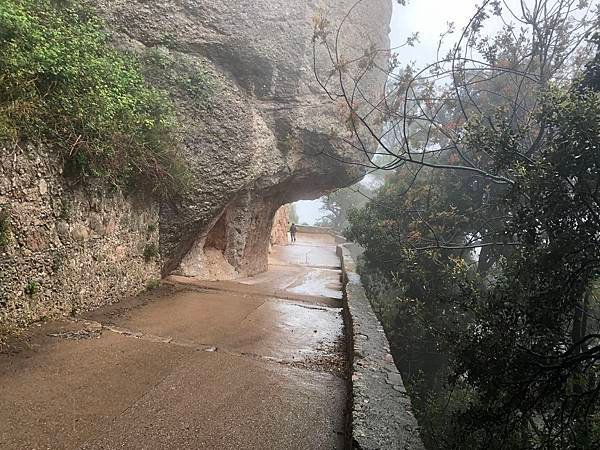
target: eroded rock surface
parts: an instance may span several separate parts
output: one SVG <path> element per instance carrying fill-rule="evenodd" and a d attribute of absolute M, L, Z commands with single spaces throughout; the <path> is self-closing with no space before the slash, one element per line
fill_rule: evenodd
<path fill-rule="evenodd" d="M 333 29 L 353 6 L 356 0 L 330 0 L 318 2 L 310 0 L 161 0 L 149 2 L 142 0 L 102 0 L 96 3 L 115 34 L 115 42 L 145 55 L 158 67 L 154 74 L 156 83 L 170 92 L 175 101 L 182 124 L 181 139 L 185 154 L 194 175 L 192 192 L 181 203 L 163 203 L 161 210 L 161 252 L 165 260 L 164 273 L 174 272 L 191 276 L 201 276 L 209 259 L 215 261 L 215 251 L 223 254 L 223 261 L 241 276 L 266 270 L 270 232 L 274 216 L 281 205 L 301 199 L 316 198 L 335 188 L 354 183 L 362 174 L 360 168 L 336 161 L 353 158 L 348 148 L 334 144 L 329 137 L 332 130 L 340 127 L 340 105 L 326 97 L 314 78 L 313 38 L 314 16 L 327 17 Z M 368 47 L 387 48 L 391 0 L 368 0 L 358 5 L 349 16 L 342 34 L 343 45 L 348 57 L 361 54 Z M 321 49 L 317 49 L 317 70 L 325 79 L 332 66 Z M 373 72 L 364 79 L 363 86 L 367 91 L 384 82 L 384 73 Z"/>
<path fill-rule="evenodd" d="M 287 245 L 289 241 L 288 235 L 288 231 L 291 225 L 289 218 L 290 213 L 290 209 L 289 205 L 284 205 L 277 211 L 274 218 L 272 227 L 270 240 L 271 248 L 275 245 Z"/>

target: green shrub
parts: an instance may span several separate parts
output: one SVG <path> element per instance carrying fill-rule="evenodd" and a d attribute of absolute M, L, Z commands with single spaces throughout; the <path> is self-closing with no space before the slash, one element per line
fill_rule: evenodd
<path fill-rule="evenodd" d="M 111 183 L 120 187 L 145 187 L 164 194 L 175 194 L 186 186 L 187 171 L 177 152 L 173 132 L 175 121 L 172 105 L 166 94 L 148 85 L 135 58 L 112 48 L 102 23 L 91 10 L 73 1 L 54 2 L 50 0 L 0 0 L 0 140 L 20 140 L 43 141 L 61 153 L 65 163 L 65 174 L 81 179 L 88 177 L 104 177 Z"/>
<path fill-rule="evenodd" d="M 159 256 L 159 251 L 158 246 L 154 243 L 150 243 L 145 246 L 143 254 L 145 261 L 148 262 Z"/>
<path fill-rule="evenodd" d="M 0 205 L 0 249 L 5 247 L 9 244 L 10 240 L 11 230 L 10 211 L 8 207 Z"/>
<path fill-rule="evenodd" d="M 175 88 L 192 101 L 195 107 L 204 110 L 212 108 L 213 104 L 213 98 L 220 85 L 214 75 L 202 65 L 182 58 L 171 53 L 167 47 L 161 46 L 148 48 L 142 56 L 143 71 L 147 79 L 152 81 L 154 85 L 164 88 Z"/>
<path fill-rule="evenodd" d="M 157 278 L 153 278 L 147 281 L 146 288 L 149 292 L 150 291 L 157 289 L 159 286 L 160 288 L 160 280 L 156 279 Z"/>
<path fill-rule="evenodd" d="M 25 294 L 31 297 L 32 297 L 38 293 L 40 289 L 40 286 L 38 282 L 34 280 L 29 280 L 27 284 L 24 289 Z"/>

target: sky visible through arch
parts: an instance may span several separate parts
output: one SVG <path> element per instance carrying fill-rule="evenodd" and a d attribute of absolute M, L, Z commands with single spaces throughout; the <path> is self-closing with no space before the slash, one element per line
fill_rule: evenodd
<path fill-rule="evenodd" d="M 464 27 L 475 10 L 477 0 L 409 0 L 406 6 L 400 5 L 394 0 L 394 13 L 391 24 L 391 44 L 393 48 L 405 41 L 408 36 L 415 32 L 419 32 L 419 42 L 413 47 L 406 47 L 398 50 L 400 59 L 403 64 L 413 61 L 420 65 L 435 59 L 440 33 L 446 30 L 448 22 L 454 22 L 458 30 Z M 321 199 L 295 202 L 296 210 L 301 223 L 313 224 L 325 214 L 320 209 L 322 204 Z"/>

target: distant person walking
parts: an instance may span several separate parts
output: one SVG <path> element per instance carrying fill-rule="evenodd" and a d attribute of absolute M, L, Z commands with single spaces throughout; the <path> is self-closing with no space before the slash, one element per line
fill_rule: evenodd
<path fill-rule="evenodd" d="M 296 239 L 297 227 L 295 223 L 292 223 L 290 230 L 291 241 L 292 243 L 296 242 Z"/>

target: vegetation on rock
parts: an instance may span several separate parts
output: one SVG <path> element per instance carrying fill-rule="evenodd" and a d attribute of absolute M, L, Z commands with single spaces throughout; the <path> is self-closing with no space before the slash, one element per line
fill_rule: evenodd
<path fill-rule="evenodd" d="M 10 241 L 11 227 L 10 214 L 10 210 L 8 206 L 4 205 L 0 205 L 0 250 L 8 245 Z"/>
<path fill-rule="evenodd" d="M 73 1 L 31 0 L 1 0 L 0 5 L 0 139 L 18 144 L 25 141 L 42 142 L 58 152 L 64 160 L 66 174 L 77 178 L 100 177 L 119 187 L 149 188 L 161 194 L 174 194 L 184 187 L 187 179 L 186 169 L 176 149 L 173 130 L 175 122 L 172 104 L 165 93 L 148 85 L 135 57 L 116 50 L 109 44 L 109 36 L 103 29 L 103 24 L 89 8 Z"/>
<path fill-rule="evenodd" d="M 147 281 L 146 288 L 147 291 L 151 291 L 156 289 L 160 287 L 160 280 L 155 278 L 152 278 Z"/>
<path fill-rule="evenodd" d="M 178 55 L 172 52 L 166 47 L 157 46 L 148 48 L 141 56 L 142 68 L 145 78 L 155 86 L 169 91 L 177 90 L 186 97 L 195 108 L 206 110 L 211 108 L 214 95 L 220 86 L 215 76 L 204 66 L 195 62 L 185 59 L 185 55 Z"/>
<path fill-rule="evenodd" d="M 158 246 L 154 243 L 150 243 L 145 246 L 143 254 L 144 258 L 146 262 L 150 262 L 151 261 L 159 256 L 159 250 Z"/>
<path fill-rule="evenodd" d="M 34 280 L 29 280 L 26 285 L 24 289 L 25 294 L 31 297 L 35 296 L 39 291 L 40 290 L 40 286 L 38 282 Z"/>

